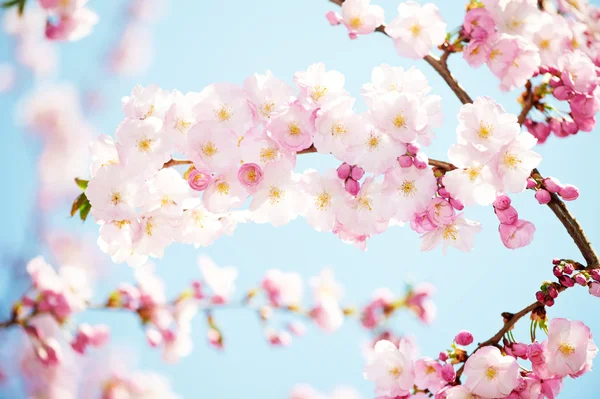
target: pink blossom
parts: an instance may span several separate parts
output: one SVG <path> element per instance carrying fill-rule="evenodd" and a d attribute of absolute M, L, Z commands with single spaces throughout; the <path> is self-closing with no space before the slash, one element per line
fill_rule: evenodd
<path fill-rule="evenodd" d="M 440 363 L 430 358 L 421 358 L 415 362 L 415 384 L 418 388 L 423 390 L 427 389 L 432 392 L 437 392 L 442 386 L 446 385 L 446 381 L 442 378 L 442 367 Z"/>
<path fill-rule="evenodd" d="M 590 329 L 579 321 L 570 321 L 566 319 L 556 318 L 551 320 L 548 330 L 548 340 L 546 352 L 547 366 L 550 373 L 561 377 L 572 374 L 576 374 L 586 367 L 596 355 L 598 350 L 592 339 Z"/>
<path fill-rule="evenodd" d="M 437 197 L 430 200 L 427 206 L 427 215 L 429 220 L 435 225 L 444 225 L 448 224 L 452 222 L 455 216 L 455 211 L 453 206 L 447 201 L 442 198 Z"/>
<path fill-rule="evenodd" d="M 281 307 L 299 306 L 301 304 L 303 293 L 303 282 L 301 276 L 297 273 L 292 272 L 288 273 L 283 272 L 277 269 L 272 269 L 267 271 L 262 282 L 262 287 L 267 294 L 270 301 L 274 306 Z"/>
<path fill-rule="evenodd" d="M 414 312 L 422 322 L 430 324 L 434 320 L 436 313 L 436 306 L 431 298 L 435 291 L 435 287 L 428 283 L 421 283 L 412 288 L 405 299 L 406 306 Z"/>
<path fill-rule="evenodd" d="M 591 282 L 589 286 L 589 293 L 594 296 L 596 297 L 600 297 L 600 283 L 596 282 Z"/>
<path fill-rule="evenodd" d="M 370 5 L 370 0 L 346 0 L 342 5 L 342 21 L 347 28 L 350 34 L 366 34 L 373 33 L 375 29 L 384 23 L 384 11 L 381 7 L 374 5 Z"/>
<path fill-rule="evenodd" d="M 73 41 L 78 40 L 90 34 L 93 26 L 98 22 L 98 16 L 93 12 L 85 8 L 80 8 L 69 15 L 61 15 L 58 24 L 54 24 L 49 21 L 47 21 L 45 32 L 46 38 L 50 40 L 59 40 L 57 41 L 68 40 Z"/>
<path fill-rule="evenodd" d="M 466 13 L 463 28 L 464 33 L 475 39 L 485 39 L 489 36 L 494 33 L 496 27 L 493 19 L 489 12 L 486 8 L 477 8 L 470 10 Z"/>
<path fill-rule="evenodd" d="M 503 356 L 498 348 L 494 347 L 486 346 L 473 353 L 469 358 L 465 364 L 464 373 L 466 380 L 464 386 L 475 394 L 488 398 L 507 397 L 519 384 L 519 366 L 514 358 L 509 356 Z"/>
<path fill-rule="evenodd" d="M 434 230 L 426 233 L 421 236 L 421 251 L 427 251 L 431 250 L 443 241 L 443 253 L 446 253 L 448 245 L 452 246 L 464 252 L 468 252 L 473 248 L 476 234 L 480 232 L 482 228 L 479 222 L 475 222 L 464 218 L 461 213 L 454 218 L 453 222 L 445 225 L 439 226 Z"/>
<path fill-rule="evenodd" d="M 364 375 L 365 379 L 375 382 L 375 391 L 376 395 L 385 395 L 393 397 L 407 395 L 412 388 L 415 382 L 415 368 L 413 360 L 413 347 L 405 340 L 401 340 L 398 347 L 389 341 L 381 340 L 376 343 L 374 349 L 368 360 L 364 370 Z"/>
<path fill-rule="evenodd" d="M 504 194 L 497 196 L 497 197 L 493 204 L 494 208 L 501 211 L 505 210 L 509 208 L 511 204 L 511 200 L 509 196 L 508 196 Z"/>
<path fill-rule="evenodd" d="M 263 177 L 263 173 L 261 167 L 254 163 L 244 163 L 240 168 L 238 172 L 238 178 L 242 184 L 246 187 L 253 187 L 257 185 L 261 182 Z"/>
<path fill-rule="evenodd" d="M 211 173 L 205 170 L 201 170 L 193 169 L 188 176 L 188 180 L 189 186 L 193 189 L 197 191 L 203 191 L 211 184 L 213 179 Z"/>
<path fill-rule="evenodd" d="M 571 201 L 577 199 L 579 196 L 579 190 L 575 186 L 567 184 L 560 189 L 558 193 L 563 199 L 567 201 Z"/>
<path fill-rule="evenodd" d="M 315 131 L 315 126 L 311 111 L 296 103 L 280 113 L 271 117 L 267 126 L 268 131 L 273 139 L 284 148 L 297 152 L 307 148 L 312 144 Z"/>
<path fill-rule="evenodd" d="M 235 267 L 218 267 L 213 260 L 206 256 L 199 256 L 197 261 L 207 286 L 211 289 L 216 299 L 226 302 L 235 290 L 235 281 L 237 278 L 238 272 Z"/>
<path fill-rule="evenodd" d="M 596 67 L 587 55 L 586 55 L 580 50 L 576 50 L 572 52 L 565 52 L 558 61 L 558 69 L 562 71 L 561 78 L 564 85 L 577 92 L 587 94 L 592 93 L 598 84 L 598 79 L 596 73 Z"/>
<path fill-rule="evenodd" d="M 507 248 L 514 249 L 523 247 L 529 245 L 533 239 L 534 234 L 536 230 L 534 225 L 528 221 L 519 219 L 512 224 L 501 223 L 499 227 L 499 232 L 503 243 Z"/>
<path fill-rule="evenodd" d="M 456 336 L 454 340 L 457 344 L 464 346 L 468 346 L 469 345 L 473 342 L 473 337 L 472 335 L 469 331 L 465 330 L 461 330 Z"/>

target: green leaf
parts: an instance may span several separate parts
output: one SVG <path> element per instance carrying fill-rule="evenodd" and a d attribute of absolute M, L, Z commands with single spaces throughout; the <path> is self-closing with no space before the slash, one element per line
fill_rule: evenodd
<path fill-rule="evenodd" d="M 26 1 L 27 0 L 20 0 L 18 4 L 18 14 L 21 15 L 22 15 L 25 7 Z"/>
<path fill-rule="evenodd" d="M 18 4 L 22 0 L 9 0 L 4 2 L 0 5 L 4 8 L 9 8 L 14 6 Z"/>
<path fill-rule="evenodd" d="M 91 206 L 91 205 L 87 199 L 86 197 L 86 201 L 84 204 L 80 209 L 80 219 L 83 221 L 85 221 L 92 207 Z"/>
<path fill-rule="evenodd" d="M 75 199 L 72 205 L 70 215 L 72 217 L 77 213 L 86 202 L 89 203 L 89 202 L 84 192 Z"/>
<path fill-rule="evenodd" d="M 85 191 L 87 188 L 89 181 L 90 180 L 79 179 L 81 178 L 76 178 L 74 179 L 79 188 L 80 188 Z"/>

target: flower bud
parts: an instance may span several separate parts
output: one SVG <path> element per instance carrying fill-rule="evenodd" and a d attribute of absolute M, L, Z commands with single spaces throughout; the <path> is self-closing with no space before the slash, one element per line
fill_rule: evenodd
<path fill-rule="evenodd" d="M 408 168 L 412 166 L 413 164 L 413 158 L 407 155 L 403 155 L 398 158 L 398 162 L 401 168 Z"/>
<path fill-rule="evenodd" d="M 511 204 L 511 200 L 509 196 L 504 194 L 498 196 L 497 197 L 493 204 L 494 207 L 499 210 L 505 210 L 509 208 Z"/>
<path fill-rule="evenodd" d="M 600 283 L 596 282 L 593 282 L 589 284 L 589 293 L 594 296 L 596 297 L 600 297 Z"/>
<path fill-rule="evenodd" d="M 441 351 L 439 354 L 439 360 L 445 362 L 449 357 L 447 352 L 445 351 Z M 599 286 L 600 288 L 600 283 Z"/>
<path fill-rule="evenodd" d="M 549 298 L 545 301 L 545 305 L 549 307 L 552 307 L 553 306 L 555 302 L 554 299 L 550 298 Z"/>
<path fill-rule="evenodd" d="M 557 193 L 561 190 L 562 186 L 559 180 L 556 179 L 552 177 L 548 177 L 542 180 L 545 188 L 551 193 Z"/>
<path fill-rule="evenodd" d="M 415 143 L 412 143 L 407 145 L 407 152 L 413 155 L 417 155 L 419 152 L 419 145 Z"/>
<path fill-rule="evenodd" d="M 561 276 L 558 279 L 561 284 L 562 285 L 568 288 L 573 287 L 575 284 L 574 280 L 567 276 L 563 276 L 565 275 Z"/>
<path fill-rule="evenodd" d="M 473 342 L 473 338 L 472 334 L 468 331 L 466 330 L 462 330 L 456 335 L 455 340 L 456 343 L 463 346 L 467 346 L 471 344 Z"/>
<path fill-rule="evenodd" d="M 254 163 L 246 163 L 241 166 L 238 172 L 238 179 L 243 186 L 248 187 L 253 187 L 257 185 L 262 181 L 263 177 L 263 172 L 260 166 Z"/>
<path fill-rule="evenodd" d="M 344 162 L 344 163 L 337 168 L 337 174 L 339 178 L 344 180 L 347 179 L 350 175 L 351 169 L 352 169 L 351 165 L 348 164 Z"/>
<path fill-rule="evenodd" d="M 203 171 L 195 169 L 189 173 L 188 179 L 188 183 L 190 187 L 194 190 L 198 191 L 202 191 L 206 189 L 210 184 L 213 180 L 212 175 L 207 171 Z"/>
<path fill-rule="evenodd" d="M 593 279 L 600 282 L 600 269 L 596 268 L 597 269 L 591 269 L 589 272 L 590 275 L 592 279 Z"/>
<path fill-rule="evenodd" d="M 571 263 L 565 263 L 565 264 L 563 268 L 563 273 L 570 275 L 574 272 L 575 268 L 573 264 Z"/>
<path fill-rule="evenodd" d="M 360 189 L 360 184 L 355 180 L 350 177 L 346 179 L 345 184 L 345 188 L 347 192 L 354 196 L 355 196 L 359 193 Z"/>
<path fill-rule="evenodd" d="M 448 198 L 450 197 L 450 193 L 443 187 L 442 187 L 438 189 L 438 194 L 443 198 Z"/>
<path fill-rule="evenodd" d="M 560 189 L 558 193 L 564 199 L 562 200 L 569 201 L 576 200 L 579 196 L 579 191 L 575 186 L 571 185 L 566 185 Z"/>
<path fill-rule="evenodd" d="M 341 16 L 335 12 L 334 11 L 330 11 L 325 14 L 326 18 L 328 21 L 332 26 L 339 25 L 341 22 Z"/>
<path fill-rule="evenodd" d="M 551 193 L 544 189 L 540 189 L 536 191 L 535 196 L 535 197 L 539 204 L 543 205 L 548 204 L 551 200 Z"/>
<path fill-rule="evenodd" d="M 557 265 L 553 267 L 553 274 L 557 277 L 561 277 L 559 276 L 563 275 L 563 268 L 560 266 Z"/>
<path fill-rule="evenodd" d="M 449 202 L 456 210 L 460 211 L 464 209 L 464 206 L 461 201 L 455 198 L 451 198 L 450 197 Z"/>
<path fill-rule="evenodd" d="M 355 180 L 357 181 L 361 179 L 364 175 L 364 169 L 358 166 L 353 166 L 351 170 L 350 177 Z"/>
<path fill-rule="evenodd" d="M 456 372 L 453 365 L 449 363 L 445 363 L 442 367 L 441 371 L 442 377 L 446 382 L 452 382 L 455 380 L 456 376 Z"/>
<path fill-rule="evenodd" d="M 503 210 L 496 210 L 496 214 L 498 218 L 501 223 L 511 225 L 517 222 L 518 218 L 518 213 L 514 207 L 510 206 L 507 209 Z"/>
<path fill-rule="evenodd" d="M 577 273 L 573 278 L 574 282 L 582 286 L 586 286 L 587 284 L 587 278 L 581 273 Z"/>
<path fill-rule="evenodd" d="M 552 285 L 550 285 L 547 290 L 549 296 L 553 299 L 557 298 L 559 293 L 557 289 Z"/>
<path fill-rule="evenodd" d="M 420 152 L 414 157 L 413 162 L 414 166 L 418 169 L 426 169 L 428 166 L 429 158 L 425 154 L 424 152 Z"/>
<path fill-rule="evenodd" d="M 535 295 L 535 296 L 538 301 L 538 302 L 543 303 L 545 302 L 545 296 L 542 291 L 537 291 Z"/>

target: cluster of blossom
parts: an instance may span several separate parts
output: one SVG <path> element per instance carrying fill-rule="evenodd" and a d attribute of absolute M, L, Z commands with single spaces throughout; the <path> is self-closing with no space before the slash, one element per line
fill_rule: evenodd
<path fill-rule="evenodd" d="M 362 94 L 369 110 L 361 115 L 353 111 L 354 100 L 343 88 L 344 78 L 338 71 L 326 71 L 324 65 L 316 64 L 294 76 L 300 92 L 296 97 L 288 85 L 269 73 L 248 78 L 243 88 L 229 84 L 212 84 L 199 93 L 166 92 L 156 87 L 136 87 L 131 96 L 124 99 L 125 119 L 116 132 L 116 141 L 104 135 L 92 145 L 93 162 L 86 194 L 92 206 L 92 213 L 100 225 L 100 246 L 118 262 L 126 261 L 132 265 L 144 263 L 149 256 L 161 257 L 166 246 L 175 241 L 207 246 L 222 233 L 232 233 L 238 221 L 268 222 L 280 227 L 302 214 L 317 231 L 332 231 L 344 240 L 364 248 L 368 237 L 400 222 L 412 221 L 416 231 L 423 233 L 423 250 L 432 249 L 442 241 L 465 251 L 472 248 L 479 225 L 454 212 L 465 204 L 491 205 L 497 192 L 519 192 L 524 190 L 531 170 L 540 163 L 540 156 L 530 150 L 536 140 L 528 133 L 521 133 L 515 116 L 508 114 L 491 99 L 481 98 L 463 107 L 459 116 L 458 143 L 450 151 L 451 160 L 461 169 L 447 173 L 440 185 L 427 165 L 428 159 L 418 146 L 429 144 L 433 136 L 432 128 L 441 123 L 440 98 L 430 94 L 426 78 L 415 68 L 407 70 L 383 65 L 374 69 L 371 83 L 363 85 Z M 312 169 L 299 174 L 293 172 L 296 154 L 312 150 L 334 156 L 348 165 L 321 174 Z M 183 163 L 194 165 L 184 174 L 167 167 Z M 250 196 L 249 212 L 231 212 L 245 204 Z M 183 153 L 190 161 L 174 161 L 172 155 Z"/>
<path fill-rule="evenodd" d="M 329 394 L 324 394 L 318 391 L 309 385 L 305 384 L 298 384 L 292 388 L 289 394 L 289 399 L 361 399 L 361 397 L 356 390 L 352 388 L 343 386 L 337 387 Z"/>
<path fill-rule="evenodd" d="M 15 37 L 16 41 L 15 52 L 15 58 L 17 62 L 33 72 L 37 76 L 45 77 L 55 72 L 58 64 L 58 51 L 55 44 L 50 41 L 46 40 L 44 31 L 46 16 L 43 10 L 37 7 L 28 8 L 22 15 L 19 15 L 16 7 L 4 11 L 3 29 L 6 33 Z"/>
<path fill-rule="evenodd" d="M 148 27 L 157 20 L 162 13 L 162 9 L 166 0 L 132 0 L 127 13 L 125 26 L 122 33 L 119 37 L 117 43 L 113 46 L 109 56 L 109 67 L 112 72 L 118 75 L 131 75 L 139 73 L 145 70 L 150 64 L 152 59 L 153 51 L 152 42 L 153 44 L 151 29 Z"/>
<path fill-rule="evenodd" d="M 76 194 L 77 189 L 73 184 L 73 176 L 81 175 L 89 161 L 88 151 L 82 151 L 93 135 L 93 129 L 84 117 L 79 96 L 75 88 L 67 84 L 41 86 L 23 100 L 20 106 L 19 122 L 29 130 L 40 136 L 43 141 L 43 149 L 37 162 L 38 174 L 38 205 L 45 210 L 53 206 L 58 202 Z"/>
<path fill-rule="evenodd" d="M 541 204 L 544 205 L 550 202 L 552 198 L 551 194 L 555 193 L 565 201 L 571 201 L 576 200 L 579 196 L 579 190 L 575 186 L 568 184 L 561 184 L 558 179 L 550 176 L 540 181 L 538 181 L 532 178 L 528 179 L 527 188 L 536 190 L 535 195 L 536 200 Z"/>
<path fill-rule="evenodd" d="M 48 14 L 45 30 L 46 39 L 62 41 L 67 40 L 73 41 L 81 39 L 91 33 L 92 27 L 98 22 L 98 16 L 92 11 L 85 7 L 88 0 L 38 0 L 39 4 Z"/>
<path fill-rule="evenodd" d="M 493 204 L 495 213 L 500 222 L 499 231 L 502 241 L 507 248 L 513 249 L 522 247 L 530 244 L 533 239 L 535 231 L 535 226 L 530 222 L 525 220 L 519 219 L 518 213 L 515 208 L 511 205 L 511 199 L 506 195 L 502 195 L 497 197 Z"/>
<path fill-rule="evenodd" d="M 600 297 L 600 269 L 596 268 L 585 271 L 581 265 L 569 260 L 553 259 L 554 266 L 553 271 L 554 275 L 558 278 L 558 283 L 546 281 L 542 284 L 540 291 L 536 292 L 536 299 L 547 306 L 554 306 L 554 301 L 562 290 L 573 287 L 577 284 L 581 286 L 588 286 L 590 295 Z"/>
<path fill-rule="evenodd" d="M 464 330 L 456 336 L 452 352 L 441 352 L 438 359 L 426 358 L 416 358 L 414 345 L 402 339 L 397 345 L 389 341 L 383 340 L 377 343 L 366 364 L 364 375 L 366 379 L 375 382 L 375 391 L 379 398 L 426 398 L 433 394 L 436 399 L 500 398 L 523 399 L 554 398 L 560 392 L 564 378 L 568 376 L 576 378 L 591 370 L 592 362 L 598 350 L 592 339 L 590 329 L 581 322 L 558 318 L 550 321 L 547 331 L 548 339 L 541 342 L 534 341 L 529 345 L 505 339 L 503 348 L 492 346 L 480 347 L 465 360 L 466 352 L 455 345 L 470 345 L 473 341 L 473 336 Z M 457 374 L 453 365 L 465 362 L 462 377 L 466 379 L 462 385 L 455 385 Z M 532 371 L 520 370 L 517 359 L 529 360 L 532 365 Z"/>

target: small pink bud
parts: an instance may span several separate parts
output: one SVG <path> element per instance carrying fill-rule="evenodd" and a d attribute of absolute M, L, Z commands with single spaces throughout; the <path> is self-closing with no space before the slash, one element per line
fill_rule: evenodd
<path fill-rule="evenodd" d="M 355 180 L 351 178 L 347 178 L 345 182 L 345 188 L 347 192 L 354 196 L 355 196 L 359 193 L 360 189 L 360 184 Z"/>
<path fill-rule="evenodd" d="M 543 180 L 544 187 L 551 193 L 557 193 L 561 190 L 562 186 L 560 182 L 556 179 L 552 177 L 548 177 Z"/>
<path fill-rule="evenodd" d="M 563 269 L 562 267 L 557 265 L 553 267 L 553 273 L 556 277 L 560 277 L 563 273 Z"/>
<path fill-rule="evenodd" d="M 553 258 L 552 263 L 554 265 L 559 265 L 561 263 L 561 259 L 557 258 Z"/>
<path fill-rule="evenodd" d="M 598 269 L 596 268 L 589 271 L 589 273 L 592 279 L 593 279 L 600 282 L 600 269 Z"/>
<path fill-rule="evenodd" d="M 447 382 L 452 382 L 454 381 L 456 377 L 456 373 L 452 364 L 448 363 L 447 363 L 442 366 L 441 372 L 442 376 L 442 378 Z"/>
<path fill-rule="evenodd" d="M 414 157 L 413 162 L 414 166 L 418 169 L 426 169 L 428 166 L 429 159 L 425 153 L 424 152 L 420 152 Z"/>
<path fill-rule="evenodd" d="M 493 204 L 494 207 L 499 210 L 505 210 L 509 208 L 511 204 L 511 200 L 509 196 L 502 194 L 497 197 Z"/>
<path fill-rule="evenodd" d="M 574 280 L 571 278 L 567 276 L 564 275 L 558 278 L 558 279 L 561 284 L 562 285 L 568 288 L 573 287 L 575 284 Z"/>
<path fill-rule="evenodd" d="M 554 77 L 551 78 L 549 82 L 549 85 L 554 88 L 560 86 L 562 83 L 560 78 L 554 76 Z"/>
<path fill-rule="evenodd" d="M 558 191 L 559 195 L 564 199 L 562 200 L 569 201 L 576 200 L 579 196 L 579 191 L 575 186 L 567 184 Z"/>
<path fill-rule="evenodd" d="M 350 175 L 351 169 L 352 169 L 351 165 L 348 164 L 344 162 L 344 163 L 337 168 L 337 174 L 339 178 L 344 180 L 347 179 Z"/>
<path fill-rule="evenodd" d="M 554 299 L 557 298 L 559 293 L 557 289 L 552 285 L 550 285 L 547 290 L 549 296 Z"/>
<path fill-rule="evenodd" d="M 538 202 L 538 203 L 543 205 L 548 204 L 551 200 L 551 193 L 544 189 L 540 189 L 536 191 L 535 196 L 535 197 Z"/>
<path fill-rule="evenodd" d="M 209 186 L 213 179 L 211 174 L 207 171 L 202 171 L 195 169 L 189 173 L 188 179 L 188 183 L 193 190 L 200 191 L 205 190 Z"/>
<path fill-rule="evenodd" d="M 417 155 L 419 152 L 419 145 L 415 143 L 412 143 L 407 145 L 407 152 L 413 155 Z"/>
<path fill-rule="evenodd" d="M 202 299 L 204 298 L 204 294 L 202 288 L 202 284 L 201 282 L 196 280 L 191 283 L 192 287 L 194 298 L 198 299 Z"/>
<path fill-rule="evenodd" d="M 439 360 L 445 362 L 449 357 L 447 352 L 445 351 L 441 351 L 439 354 Z"/>
<path fill-rule="evenodd" d="M 399 165 L 403 168 L 408 168 L 412 166 L 413 164 L 413 158 L 407 155 L 403 155 L 399 157 L 398 160 Z"/>
<path fill-rule="evenodd" d="M 462 330 L 456 335 L 455 340 L 456 343 L 463 346 L 467 346 L 471 344 L 473 342 L 473 338 L 472 334 L 468 331 L 466 330 Z"/>
<path fill-rule="evenodd" d="M 500 222 L 506 224 L 511 225 L 517 222 L 518 218 L 518 213 L 514 207 L 510 206 L 507 209 L 503 210 L 497 210 L 496 208 L 496 214 Z"/>
<path fill-rule="evenodd" d="M 450 193 L 443 187 L 442 187 L 438 189 L 438 194 L 443 198 L 450 198 Z"/>
<path fill-rule="evenodd" d="M 555 98 L 561 101 L 563 101 L 567 100 L 572 97 L 573 93 L 573 91 L 569 88 L 565 86 L 558 86 L 556 87 L 555 87 L 552 94 L 553 94 Z M 557 78 L 552 78 L 555 79 Z"/>
<path fill-rule="evenodd" d="M 587 284 L 587 278 L 581 273 L 577 273 L 573 278 L 575 282 L 576 283 L 582 286 L 588 285 Z"/>
<path fill-rule="evenodd" d="M 350 177 L 355 180 L 357 181 L 361 179 L 364 175 L 364 173 L 365 173 L 363 168 L 357 166 L 353 166 L 351 170 Z"/>
<path fill-rule="evenodd" d="M 579 129 L 576 123 L 573 121 L 564 120 L 561 124 L 563 130 L 567 133 L 572 135 L 577 133 Z"/>
<path fill-rule="evenodd" d="M 591 282 L 589 285 L 589 293 L 594 296 L 596 297 L 600 297 L 600 284 L 597 282 Z"/>
<path fill-rule="evenodd" d="M 563 272 L 566 274 L 570 275 L 574 272 L 575 268 L 573 264 L 569 263 L 565 263 L 564 267 L 563 268 Z"/>
<path fill-rule="evenodd" d="M 527 359 L 527 353 L 528 345 L 523 343 L 513 343 L 511 346 L 512 351 L 514 356 L 519 357 L 525 359 Z"/>
<path fill-rule="evenodd" d="M 329 23 L 333 26 L 338 25 L 340 24 L 342 19 L 341 18 L 337 13 L 333 11 L 330 11 L 325 14 L 325 15 Z"/>
<path fill-rule="evenodd" d="M 450 198 L 449 201 L 449 202 L 456 210 L 460 211 L 464 209 L 464 206 L 460 200 L 454 198 Z"/>
<path fill-rule="evenodd" d="M 247 163 L 242 165 L 238 171 L 238 179 L 243 186 L 248 187 L 253 187 L 257 185 L 262 181 L 263 177 L 263 172 L 260 166 L 254 163 Z"/>
<path fill-rule="evenodd" d="M 552 307 L 553 306 L 555 302 L 554 299 L 550 298 L 549 298 L 545 301 L 545 305 L 549 307 Z"/>
<path fill-rule="evenodd" d="M 544 303 L 545 299 L 545 296 L 542 291 L 537 291 L 535 295 L 536 299 L 537 300 L 541 303 Z"/>
<path fill-rule="evenodd" d="M 539 72 L 539 74 L 544 74 L 548 73 L 548 68 L 549 67 L 541 65 L 543 66 L 540 66 L 538 70 Z"/>
<path fill-rule="evenodd" d="M 350 31 L 349 30 L 348 35 L 351 41 L 352 40 L 356 40 L 358 37 L 357 33 L 353 32 L 354 31 Z"/>

